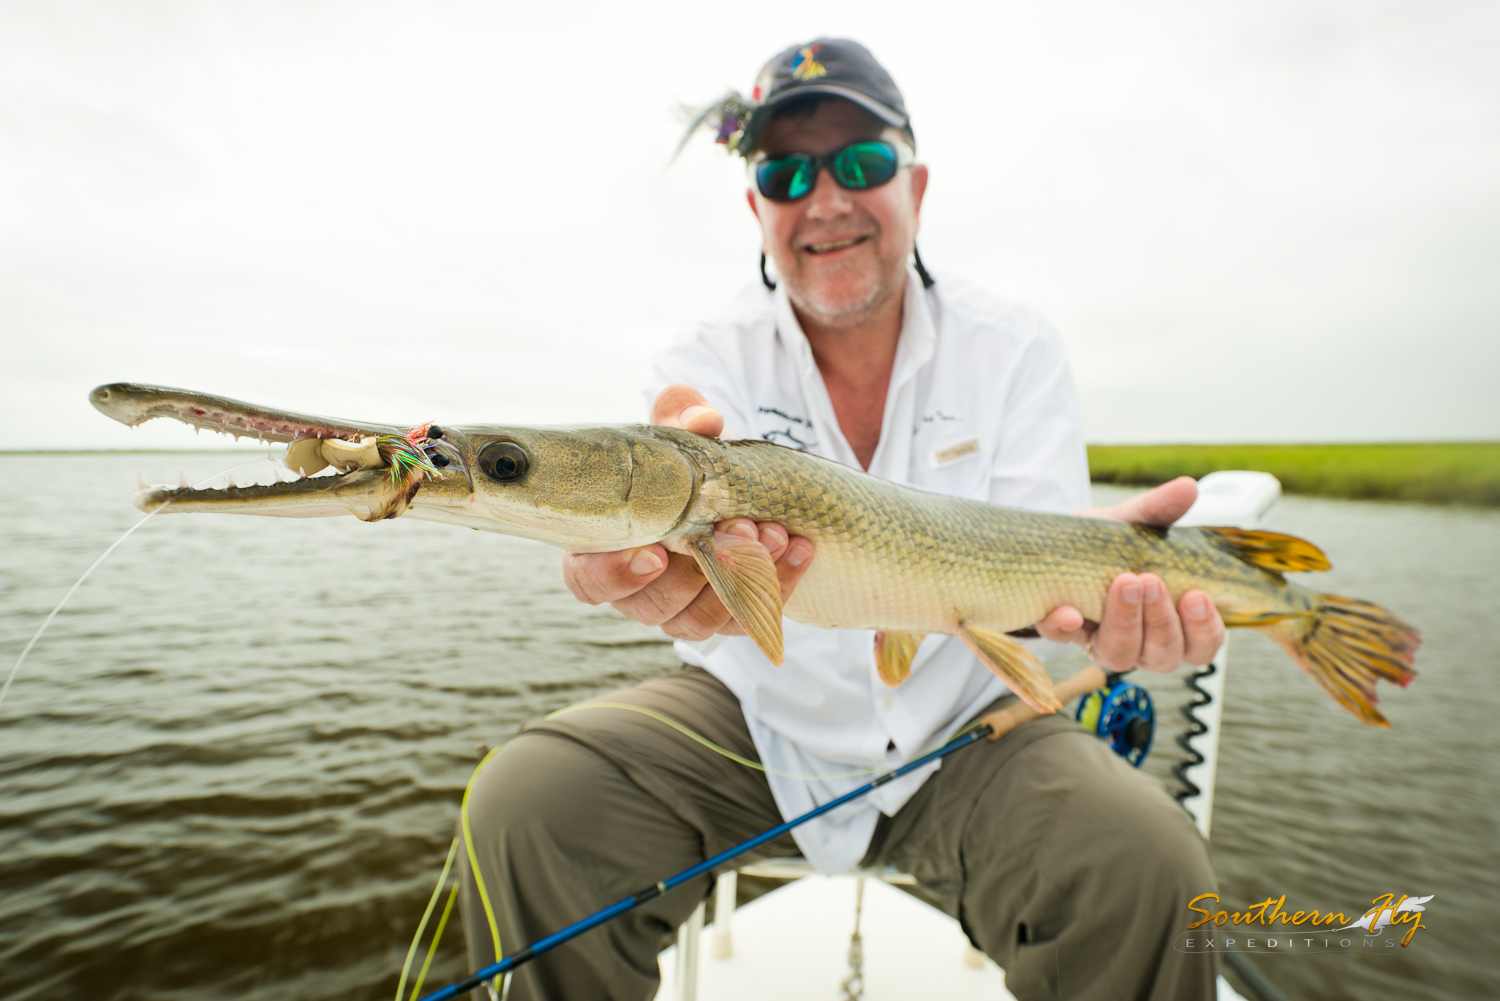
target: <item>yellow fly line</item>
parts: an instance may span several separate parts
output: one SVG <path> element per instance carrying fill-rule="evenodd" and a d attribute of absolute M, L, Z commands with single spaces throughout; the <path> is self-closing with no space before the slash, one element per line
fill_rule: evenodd
<path fill-rule="evenodd" d="M 456 854 L 459 841 L 456 837 L 451 843 L 442 872 L 428 903 L 408 951 L 401 973 L 396 993 L 396 1001 L 401 1000 L 416 951 L 443 887 L 447 882 Z M 430 945 L 426 958 L 413 989 L 411 997 L 415 999 L 419 992 L 446 924 L 457 894 L 458 886 L 455 882 Z"/>
<path fill-rule="evenodd" d="M 549 720 L 571 712 L 592 709 L 612 709 L 634 712 L 658 721 L 712 751 L 746 767 L 769 774 L 800 781 L 823 781 L 859 777 L 886 770 L 882 767 L 862 768 L 824 775 L 805 775 L 769 768 L 723 747 L 670 717 L 645 707 L 625 703 L 601 702 L 583 702 L 546 715 Z M 474 771 L 464 790 L 461 805 L 461 826 L 465 850 L 491 935 L 496 963 L 503 958 L 497 920 L 481 874 L 469 822 L 469 799 L 474 781 L 489 761 L 502 748 L 498 747 L 489 751 Z M 447 878 L 456 853 L 458 839 L 454 839 L 441 875 L 410 947 L 397 990 L 396 1001 L 400 1001 L 408 973 L 421 937 Z M 456 884 L 450 894 L 412 994 L 414 1000 L 430 965 L 458 891 Z M 948 738 L 954 739 L 983 724 L 983 719 L 977 719 Z"/>

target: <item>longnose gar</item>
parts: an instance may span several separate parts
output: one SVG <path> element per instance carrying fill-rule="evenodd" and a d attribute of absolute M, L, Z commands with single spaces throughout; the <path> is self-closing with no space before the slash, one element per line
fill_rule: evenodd
<path fill-rule="evenodd" d="M 782 663 L 782 614 L 816 627 L 876 629 L 875 663 L 887 685 L 904 681 L 921 637 L 932 632 L 959 636 L 1025 703 L 1042 714 L 1061 708 L 1050 683 L 1032 654 L 1005 633 L 1032 625 L 1060 605 L 1073 605 L 1091 620 L 1100 621 L 1111 580 L 1124 571 L 1160 574 L 1174 601 L 1191 588 L 1210 594 L 1228 626 L 1257 628 L 1269 634 L 1337 701 L 1369 725 L 1390 725 L 1375 707 L 1377 678 L 1408 686 L 1420 636 L 1412 627 L 1376 604 L 1309 590 L 1284 578 L 1287 571 L 1325 571 L 1331 564 L 1315 545 L 1284 534 L 1228 528 L 1154 528 L 1104 519 L 1033 512 L 914 490 L 800 451 L 761 441 L 712 439 L 656 426 L 511 427 L 422 425 L 416 428 L 333 420 L 260 407 L 206 394 L 129 383 L 95 388 L 90 399 L 99 410 L 129 426 L 166 416 L 200 428 L 288 443 L 287 466 L 303 475 L 297 481 L 221 489 L 142 487 L 133 498 L 141 510 L 210 511 L 290 517 L 353 515 L 369 522 L 406 515 L 538 540 L 575 553 L 616 551 L 660 542 L 670 551 L 691 556 L 725 606 L 773 663 Z M 815 543 L 817 555 L 784 608 L 771 555 L 757 542 L 713 531 L 716 522 L 737 517 L 777 523 Z"/>

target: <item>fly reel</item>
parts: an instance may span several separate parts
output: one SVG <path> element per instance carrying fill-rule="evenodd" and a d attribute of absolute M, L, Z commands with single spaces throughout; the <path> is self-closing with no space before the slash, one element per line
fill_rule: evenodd
<path fill-rule="evenodd" d="M 1075 718 L 1084 727 L 1109 743 L 1113 751 L 1134 767 L 1139 768 L 1151 749 L 1155 728 L 1155 710 L 1149 692 L 1141 686 L 1112 674 L 1109 683 L 1080 700 Z"/>

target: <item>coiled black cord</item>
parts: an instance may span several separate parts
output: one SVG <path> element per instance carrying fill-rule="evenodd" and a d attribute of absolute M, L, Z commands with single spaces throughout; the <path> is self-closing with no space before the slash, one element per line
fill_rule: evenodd
<path fill-rule="evenodd" d="M 1203 790 L 1186 776 L 1186 769 L 1202 764 L 1207 759 L 1192 743 L 1193 739 L 1208 732 L 1208 727 L 1196 716 L 1196 710 L 1213 702 L 1213 697 L 1197 683 L 1215 674 L 1218 668 L 1213 662 L 1191 674 L 1186 680 L 1184 685 L 1196 696 L 1179 710 L 1187 723 L 1187 730 L 1176 737 L 1177 744 L 1188 756 L 1187 760 L 1175 763 L 1171 769 L 1173 776 L 1181 782 L 1184 788 L 1174 791 L 1173 796 L 1180 803 L 1190 798 L 1201 795 Z"/>

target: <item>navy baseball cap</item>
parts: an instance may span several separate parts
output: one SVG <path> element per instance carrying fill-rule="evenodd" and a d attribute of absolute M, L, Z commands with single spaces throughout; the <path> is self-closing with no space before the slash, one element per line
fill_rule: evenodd
<path fill-rule="evenodd" d="M 755 149 L 761 133 L 778 108 L 795 99 L 815 95 L 827 95 L 849 100 L 888 124 L 911 135 L 911 126 L 902 95 L 894 80 L 863 45 L 850 39 L 819 38 L 809 43 L 793 45 L 769 61 L 760 72 L 751 95 L 752 112 L 744 125 L 744 134 L 735 147 L 747 153 Z"/>

